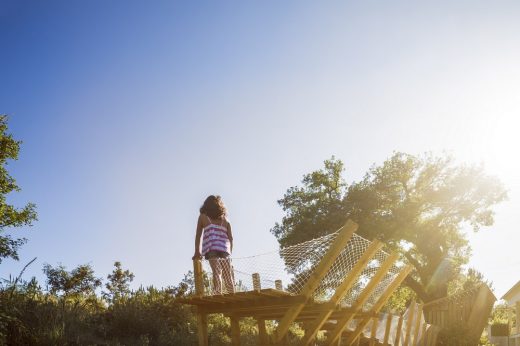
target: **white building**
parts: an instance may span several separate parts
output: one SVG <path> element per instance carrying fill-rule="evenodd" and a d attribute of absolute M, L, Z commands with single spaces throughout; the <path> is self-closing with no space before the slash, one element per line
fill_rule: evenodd
<path fill-rule="evenodd" d="M 520 281 L 518 281 L 501 299 L 506 302 L 507 306 L 511 309 L 509 315 L 509 323 L 511 327 L 510 332 L 509 341 L 507 337 L 499 337 L 495 336 L 490 338 L 490 342 L 497 346 L 520 346 Z M 490 334 L 488 328 L 488 336 Z M 515 321 L 513 324 L 513 319 Z M 515 316 L 515 319 L 512 317 Z"/>
<path fill-rule="evenodd" d="M 506 301 L 508 306 L 512 308 L 516 317 L 516 323 L 512 327 L 510 332 L 510 336 L 509 345 L 512 346 L 520 346 L 520 281 L 519 281 L 501 298 Z"/>

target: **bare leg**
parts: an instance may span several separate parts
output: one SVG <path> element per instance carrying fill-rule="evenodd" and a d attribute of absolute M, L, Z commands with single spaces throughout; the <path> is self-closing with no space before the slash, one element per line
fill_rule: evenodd
<path fill-rule="evenodd" d="M 222 294 L 222 282 L 221 278 L 222 274 L 222 269 L 218 258 L 213 258 L 209 260 L 212 271 L 213 277 L 213 293 L 216 294 Z"/>
<path fill-rule="evenodd" d="M 227 258 L 219 260 L 221 261 L 223 278 L 224 283 L 226 291 L 226 293 L 234 293 L 234 274 L 230 259 L 228 258 Z"/>

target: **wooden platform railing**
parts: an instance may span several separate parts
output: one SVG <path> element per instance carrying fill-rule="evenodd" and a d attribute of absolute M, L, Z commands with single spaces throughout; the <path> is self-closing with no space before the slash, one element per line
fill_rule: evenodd
<path fill-rule="evenodd" d="M 252 273 L 253 289 L 249 291 L 215 295 L 204 295 L 203 269 L 199 260 L 194 260 L 194 268 L 196 295 L 182 300 L 183 303 L 197 306 L 199 346 L 208 346 L 208 336 L 207 315 L 213 313 L 222 313 L 231 318 L 231 337 L 232 345 L 240 345 L 240 336 L 239 319 L 245 317 L 254 317 L 258 323 L 259 345 L 275 344 L 286 345 L 289 327 L 295 322 L 306 323 L 306 334 L 301 342 L 302 346 L 313 344 L 319 330 L 328 330 L 326 344 L 331 345 L 354 345 L 369 340 L 370 345 L 394 344 L 398 345 L 417 346 L 435 345 L 436 328 L 423 323 L 421 319 L 413 319 L 413 312 L 406 317 L 388 318 L 382 322 L 380 311 L 411 270 L 410 265 L 400 265 L 398 271 L 389 276 L 389 269 L 398 259 L 398 255 L 394 253 L 387 254 L 367 283 L 347 306 L 342 301 L 373 257 L 382 246 L 380 242 L 374 241 L 365 249 L 363 254 L 345 277 L 341 277 L 331 298 L 327 301 L 314 301 L 313 294 L 357 229 L 357 225 L 350 221 L 342 227 L 334 241 L 314 269 L 308 280 L 298 294 L 283 291 L 280 283 L 276 283 L 276 288 L 262 289 L 259 273 Z M 272 334 L 268 335 L 265 323 L 266 319 L 277 321 Z M 385 334 L 381 340 L 377 339 L 378 327 L 384 328 Z M 395 335 L 391 336 L 390 330 L 396 330 Z"/>
<path fill-rule="evenodd" d="M 471 342 L 477 343 L 486 325 L 496 299 L 493 293 L 486 284 L 482 284 L 477 288 L 444 298 L 439 299 L 425 304 L 423 308 L 426 321 L 442 328 L 448 328 L 458 325 L 469 331 L 468 336 Z"/>
<path fill-rule="evenodd" d="M 373 346 L 378 345 L 387 346 L 391 345 L 402 346 L 433 346 L 437 344 L 437 339 L 440 328 L 424 322 L 422 318 L 422 305 L 412 302 L 408 310 L 408 315 L 387 313 L 375 317 L 369 318 L 369 325 L 359 334 L 354 331 L 348 330 L 343 333 L 340 345 L 368 345 Z M 324 325 L 324 329 L 334 329 L 335 323 Z"/>

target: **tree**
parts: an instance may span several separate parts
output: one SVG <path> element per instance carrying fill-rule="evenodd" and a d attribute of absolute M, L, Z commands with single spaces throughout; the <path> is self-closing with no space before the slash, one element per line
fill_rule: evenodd
<path fill-rule="evenodd" d="M 0 115 L 0 264 L 4 258 L 11 258 L 18 260 L 18 248 L 26 242 L 26 238 L 16 238 L 4 233 L 11 228 L 16 228 L 24 226 L 31 226 L 33 221 L 37 220 L 36 208 L 33 203 L 28 203 L 22 208 L 17 208 L 7 202 L 7 196 L 12 192 L 21 191 L 14 178 L 8 172 L 7 167 L 9 160 L 17 160 L 21 142 L 13 139 L 12 135 L 8 133 L 8 123 L 6 115 Z"/>
<path fill-rule="evenodd" d="M 281 248 L 335 231 L 349 218 L 359 224 L 358 233 L 369 239 L 380 238 L 392 249 L 400 251 L 415 268 L 404 283 L 413 290 L 421 300 L 426 302 L 446 295 L 449 281 L 457 277 L 463 264 L 467 263 L 470 253 L 470 249 L 464 230 L 470 225 L 474 231 L 493 224 L 493 206 L 506 198 L 506 190 L 496 178 L 486 175 L 482 166 L 456 165 L 451 157 L 415 156 L 403 153 L 395 153 L 380 166 L 372 166 L 361 181 L 346 185 L 342 177 L 343 163 L 333 157 L 325 162 L 325 168 L 304 176 L 303 187 L 291 187 L 279 202 L 286 214 L 281 223 L 277 223 L 271 231 L 278 238 Z"/>
<path fill-rule="evenodd" d="M 130 288 L 129 284 L 133 281 L 135 275 L 128 270 L 123 270 L 122 267 L 121 262 L 117 261 L 114 264 L 114 269 L 111 274 L 107 276 L 108 281 L 105 286 L 108 292 L 103 292 L 103 296 L 110 302 L 113 302 L 122 298 L 126 297 L 130 292 Z"/>
<path fill-rule="evenodd" d="M 95 277 L 92 267 L 88 264 L 80 265 L 69 272 L 62 264 L 54 268 L 49 264 L 45 264 L 43 270 L 44 273 L 47 277 L 47 283 L 49 292 L 54 295 L 64 298 L 75 298 L 95 295 L 95 291 L 102 283 L 100 278 Z"/>

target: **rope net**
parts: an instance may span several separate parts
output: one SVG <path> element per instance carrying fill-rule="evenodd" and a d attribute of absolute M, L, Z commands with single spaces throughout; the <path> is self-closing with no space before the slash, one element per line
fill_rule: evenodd
<path fill-rule="evenodd" d="M 269 288 L 281 290 L 297 295 L 301 293 L 303 288 L 318 264 L 338 235 L 341 229 L 333 233 L 308 241 L 275 251 L 253 256 L 225 259 L 215 259 L 203 260 L 205 295 L 213 295 L 247 291 Z M 343 282 L 357 262 L 372 242 L 354 233 L 327 273 L 320 282 L 312 297 L 317 302 L 324 302 L 330 299 L 339 285 Z M 341 302 L 341 306 L 351 306 L 356 300 L 383 263 L 390 255 L 379 249 L 364 269 L 352 287 Z M 364 305 L 362 309 L 369 309 L 377 300 L 401 270 L 404 263 L 397 261 L 386 273 Z"/>

